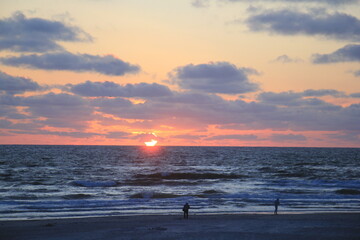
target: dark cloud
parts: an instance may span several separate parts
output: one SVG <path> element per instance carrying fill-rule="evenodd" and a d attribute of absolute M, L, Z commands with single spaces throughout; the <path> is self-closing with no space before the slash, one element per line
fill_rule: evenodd
<path fill-rule="evenodd" d="M 7 125 L 7 129 L 10 129 L 18 131 L 30 131 L 34 132 L 35 129 L 35 132 L 38 132 L 42 126 L 40 123 L 32 122 L 28 122 L 30 123 L 11 123 L 8 127 Z"/>
<path fill-rule="evenodd" d="M 182 139 L 191 140 L 199 140 L 206 137 L 206 135 L 195 135 L 184 134 L 180 135 L 175 135 L 170 137 L 173 138 Z"/>
<path fill-rule="evenodd" d="M 256 135 L 250 134 L 234 134 L 230 135 L 219 135 L 208 138 L 206 139 L 211 141 L 214 140 L 236 140 L 247 141 L 251 141 L 258 140 L 258 137 Z"/>
<path fill-rule="evenodd" d="M 21 104 L 27 107 L 27 111 L 33 116 L 35 116 L 42 119 L 36 121 L 46 125 L 56 127 L 62 127 L 78 129 L 84 129 L 88 126 L 88 121 L 92 120 L 94 108 L 85 100 L 78 96 L 67 94 L 60 94 L 48 93 L 48 94 L 26 97 L 24 97 Z"/>
<path fill-rule="evenodd" d="M 20 119 L 20 120 L 25 119 L 32 118 L 24 114 L 19 112 L 19 111 L 15 106 L 11 106 L 5 105 L 0 104 L 0 115 L 2 118 L 13 119 Z"/>
<path fill-rule="evenodd" d="M 315 97 L 329 96 L 338 97 L 349 97 L 342 92 L 336 90 L 330 89 L 321 89 L 317 90 L 309 89 L 302 92 L 292 92 L 292 91 L 276 93 L 274 92 L 263 92 L 258 95 L 258 99 L 262 102 L 275 105 L 286 106 L 322 106 L 322 107 L 326 106 L 330 106 L 325 102 Z"/>
<path fill-rule="evenodd" d="M 159 140 L 162 138 L 159 138 L 156 134 L 152 133 L 139 133 L 141 134 L 137 134 L 131 137 L 133 139 L 137 139 L 143 142 L 148 142 L 154 140 L 158 141 Z"/>
<path fill-rule="evenodd" d="M 258 95 L 258 100 L 275 105 L 294 106 L 303 104 L 302 93 L 296 93 L 294 92 L 291 91 L 287 92 L 276 93 L 272 92 L 263 92 Z"/>
<path fill-rule="evenodd" d="M 337 90 L 331 89 L 322 89 L 318 90 L 308 89 L 309 90 L 305 90 L 302 95 L 306 97 L 318 97 L 325 96 L 342 97 L 346 97 L 346 95 L 344 93 Z"/>
<path fill-rule="evenodd" d="M 18 77 L 12 76 L 0 71 L 0 91 L 3 91 L 9 94 L 13 94 L 22 93 L 26 91 L 36 91 L 42 89 L 39 84 L 35 82 L 30 79 L 22 77 Z"/>
<path fill-rule="evenodd" d="M 8 127 L 12 125 L 12 122 L 8 120 L 4 119 L 0 119 L 0 128 L 10 128 Z"/>
<path fill-rule="evenodd" d="M 274 58 L 273 62 L 288 63 L 295 63 L 302 62 L 304 61 L 298 58 L 292 58 L 287 55 L 280 55 L 282 56 L 278 56 L 275 60 Z"/>
<path fill-rule="evenodd" d="M 306 137 L 300 134 L 272 134 L 269 139 L 272 141 L 279 142 L 296 141 L 306 141 L 307 139 Z"/>
<path fill-rule="evenodd" d="M 26 119 L 30 119 L 33 117 L 26 115 L 23 110 L 23 112 L 20 112 L 20 110 L 17 106 L 23 106 L 22 102 L 23 98 L 21 97 L 15 96 L 12 94 L 8 94 L 4 92 L 0 93 L 0 117 L 10 119 L 15 119 L 19 120 Z"/>
<path fill-rule="evenodd" d="M 86 81 L 85 83 L 81 83 L 76 85 L 70 85 L 69 87 L 71 92 L 82 96 L 101 97 L 107 97 L 105 96 L 113 97 L 141 97 L 145 98 L 169 96 L 173 94 L 170 89 L 166 86 L 155 83 L 150 84 L 148 83 L 128 84 L 124 85 L 120 85 L 116 83 L 107 81 L 105 82 L 96 82 Z"/>
<path fill-rule="evenodd" d="M 134 105 L 130 100 L 124 99 L 119 97 L 117 98 L 98 98 L 91 100 L 90 100 L 92 104 L 93 105 L 101 109 L 103 109 L 107 112 L 110 113 L 114 113 L 116 114 L 118 110 L 129 109 L 133 107 Z"/>
<path fill-rule="evenodd" d="M 219 116 L 219 110 L 223 110 L 231 107 L 231 104 L 216 95 L 210 95 L 199 93 L 190 93 L 175 93 L 171 96 L 159 98 L 153 98 L 143 103 L 134 104 L 129 101 L 120 98 L 104 99 L 96 99 L 92 101 L 98 106 L 102 106 L 102 110 L 106 113 L 115 115 L 122 118 L 152 120 L 162 120 L 167 119 L 171 123 L 170 125 L 191 121 L 193 125 L 195 121 L 203 123 L 218 122 L 220 118 L 225 122 L 227 116 L 224 114 Z"/>
<path fill-rule="evenodd" d="M 353 44 L 349 44 L 344 47 L 339 49 L 332 53 L 328 54 L 317 54 L 313 55 L 313 62 L 319 64 L 333 63 L 342 62 L 360 62 L 360 45 Z"/>
<path fill-rule="evenodd" d="M 247 2 L 251 3 L 256 2 L 275 2 L 294 3 L 319 3 L 323 4 L 336 5 L 353 4 L 359 2 L 358 0 L 223 0 L 221 1 L 232 2 Z"/>
<path fill-rule="evenodd" d="M 64 49 L 56 42 L 61 41 L 68 41 L 72 42 L 77 41 L 90 41 L 92 40 L 91 36 L 79 28 L 73 26 L 69 26 L 62 22 L 49 20 L 38 18 L 27 18 L 22 12 L 16 12 L 9 18 L 0 19 L 0 50 L 7 50 L 17 52 L 44 52 Z"/>
<path fill-rule="evenodd" d="M 125 99 L 119 98 L 93 99 L 93 104 L 97 107 L 97 111 L 101 112 L 125 119 L 133 119 L 151 121 L 155 124 L 176 127 L 181 126 L 188 129 L 201 128 L 205 128 L 209 125 L 217 125 L 221 128 L 250 130 L 259 129 L 285 130 L 302 131 L 324 131 L 359 130 L 360 126 L 358 123 L 360 111 L 360 105 L 353 105 L 346 107 L 335 105 L 314 97 L 305 97 L 303 92 L 298 93 L 288 92 L 283 93 L 267 93 L 261 94 L 257 102 L 246 102 L 241 100 L 229 101 L 223 99 L 215 95 L 210 95 L 195 93 L 177 93 L 171 96 L 158 98 L 152 98 L 143 103 L 135 104 Z"/>
<path fill-rule="evenodd" d="M 336 133 L 326 134 L 326 136 L 330 138 L 339 141 L 337 140 L 352 142 L 359 142 L 360 140 L 360 132 L 346 132 L 344 133 Z"/>
<path fill-rule="evenodd" d="M 248 75 L 259 73 L 255 70 L 250 68 L 239 68 L 234 65 L 227 62 L 210 62 L 212 63 L 194 65 L 192 64 L 176 68 L 171 75 L 171 79 L 173 83 L 178 84 L 181 88 L 209 93 L 213 93 L 236 94 L 256 91 L 259 89 L 258 85 L 249 81 Z"/>
<path fill-rule="evenodd" d="M 81 138 L 89 138 L 95 136 L 104 136 L 104 134 L 93 133 L 89 132 L 73 131 L 72 132 L 60 131 L 50 131 L 39 129 L 36 129 L 32 130 L 25 130 L 21 131 L 17 130 L 11 131 L 11 133 L 21 134 L 38 135 L 51 135 L 64 137 Z"/>
<path fill-rule="evenodd" d="M 358 93 L 356 93 L 350 94 L 350 97 L 356 98 L 360 98 L 360 92 Z"/>
<path fill-rule="evenodd" d="M 257 3 L 265 2 L 276 3 L 280 3 L 295 4 L 299 3 L 314 4 L 333 5 L 338 6 L 336 5 L 341 5 L 354 4 L 359 2 L 359 0 L 216 0 L 219 2 L 224 3 L 252 3 L 250 4 Z M 192 2 L 192 6 L 199 8 L 208 7 L 210 4 L 210 0 L 193 0 Z"/>
<path fill-rule="evenodd" d="M 140 69 L 140 67 L 123 61 L 110 55 L 101 56 L 97 55 L 81 54 L 74 54 L 67 52 L 59 52 L 57 53 L 48 53 L 40 55 L 35 54 L 27 55 L 23 55 L 15 57 L 6 57 L 0 58 L 0 62 L 6 65 L 20 67 L 30 68 L 34 69 L 53 70 L 63 70 L 79 72 L 96 72 L 107 75 L 120 76 L 129 73 L 137 73 Z"/>
<path fill-rule="evenodd" d="M 149 98 L 143 102 L 137 103 L 121 97 L 85 97 L 69 94 L 41 93 L 35 96 L 17 96 L 4 93 L 0 93 L 0 114 L 3 120 L 2 125 L 4 129 L 20 131 L 41 132 L 46 126 L 72 129 L 72 132 L 81 132 L 88 133 L 88 125 L 90 121 L 95 121 L 102 126 L 120 126 L 135 129 L 169 129 L 173 128 L 188 130 L 206 130 L 210 125 L 214 125 L 221 129 L 254 130 L 266 129 L 280 131 L 315 131 L 360 132 L 360 104 L 353 104 L 349 106 L 334 105 L 319 98 L 325 96 L 341 96 L 342 92 L 329 89 L 312 90 L 312 88 L 302 92 L 282 92 L 278 93 L 268 92 L 260 93 L 256 101 L 226 100 L 216 95 L 189 91 L 185 92 L 174 92 L 170 95 Z M 265 140 L 252 135 L 232 134 L 226 135 L 214 136 L 208 139 L 198 134 L 206 140 L 235 140 L 246 141 Z M 276 140 L 286 139 L 304 141 L 302 136 L 285 134 L 285 136 L 271 136 Z M 127 136 L 125 132 L 111 132 L 98 135 L 110 138 L 121 138 Z M 22 119 L 29 123 L 24 125 L 15 125 L 15 119 Z M 359 97 L 356 92 L 345 97 Z M 187 135 L 183 134 L 177 137 L 185 139 Z M 63 134 L 59 131 L 58 136 L 70 136 Z M 135 138 L 130 133 L 129 138 Z"/>
<path fill-rule="evenodd" d="M 358 77 L 360 76 L 360 70 L 356 71 L 355 70 L 354 74 L 357 78 Z"/>
<path fill-rule="evenodd" d="M 343 13 L 336 12 L 332 13 L 329 13 L 322 9 L 318 9 L 307 12 L 303 12 L 285 9 L 283 10 L 266 10 L 260 13 L 255 13 L 246 20 L 246 23 L 250 30 L 258 32 L 259 31 L 265 31 L 267 32 L 285 35 L 296 35 L 300 34 L 314 36 L 312 35 L 322 36 L 328 38 L 341 40 L 360 41 L 360 20 L 353 16 Z"/>
<path fill-rule="evenodd" d="M 291 92 L 293 91 L 276 93 L 272 92 L 263 92 L 258 95 L 258 100 L 263 103 L 272 105 L 277 106 L 286 106 L 293 109 L 300 108 L 311 107 L 312 109 L 335 110 L 339 109 L 339 106 L 328 103 L 323 100 L 313 97 L 308 96 L 325 96 L 335 94 L 330 90 L 307 90 L 303 92 Z"/>
<path fill-rule="evenodd" d="M 20 97 L 14 96 L 13 94 L 9 94 L 5 92 L 0 93 L 0 105 L 15 106 L 17 106 L 21 104 L 22 98 Z"/>
<path fill-rule="evenodd" d="M 298 131 L 324 131 L 347 130 L 359 130 L 360 128 L 357 123 L 359 116 L 359 105 L 354 104 L 348 107 L 343 107 L 326 102 L 316 98 L 309 98 L 300 96 L 304 93 L 295 93 L 287 92 L 285 93 L 267 93 L 255 103 L 242 103 L 243 108 L 238 110 L 238 117 L 234 114 L 232 123 L 226 123 L 220 128 L 235 129 L 241 129 L 245 130 L 254 129 L 291 130 Z"/>
<path fill-rule="evenodd" d="M 116 132 L 107 132 L 109 133 L 105 134 L 106 138 L 116 139 L 129 138 L 130 136 L 130 134 L 126 132 L 118 131 Z"/>

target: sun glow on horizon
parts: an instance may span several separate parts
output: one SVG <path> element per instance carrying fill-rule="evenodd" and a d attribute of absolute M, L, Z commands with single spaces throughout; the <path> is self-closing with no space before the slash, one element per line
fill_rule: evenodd
<path fill-rule="evenodd" d="M 157 141 L 153 139 L 150 140 L 152 141 L 146 142 L 143 143 L 147 146 L 155 146 L 156 145 L 158 141 Z"/>

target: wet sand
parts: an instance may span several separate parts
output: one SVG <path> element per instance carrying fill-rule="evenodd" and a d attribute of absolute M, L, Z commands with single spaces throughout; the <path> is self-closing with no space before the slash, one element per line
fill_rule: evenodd
<path fill-rule="evenodd" d="M 269 240 L 274 239 L 294 240 L 301 239 L 342 239 L 360 239 L 360 213 L 328 213 L 324 214 L 280 214 L 275 216 L 268 214 L 208 215 L 190 215 L 189 219 L 183 219 L 181 215 L 121 216 L 112 217 L 90 218 L 43 220 L 8 221 L 0 221 L 0 239 L 7 240 L 34 239 L 38 240 L 73 239 L 91 240 L 96 239 L 105 239 L 109 240 L 122 239 L 200 239 L 250 239 L 254 240 L 263 239 Z"/>

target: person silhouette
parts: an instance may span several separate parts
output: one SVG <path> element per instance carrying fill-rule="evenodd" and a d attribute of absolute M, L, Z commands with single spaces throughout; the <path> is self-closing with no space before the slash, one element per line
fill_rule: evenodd
<path fill-rule="evenodd" d="M 275 208 L 274 213 L 274 215 L 277 215 L 278 209 L 278 207 L 280 204 L 279 198 L 277 198 L 274 203 Z"/>
<path fill-rule="evenodd" d="M 187 202 L 183 207 L 183 209 L 182 209 L 184 213 L 184 220 L 185 218 L 188 219 L 188 212 L 190 208 L 190 206 Z"/>

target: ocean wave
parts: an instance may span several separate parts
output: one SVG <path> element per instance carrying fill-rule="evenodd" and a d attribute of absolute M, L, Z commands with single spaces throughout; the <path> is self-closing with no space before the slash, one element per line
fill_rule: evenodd
<path fill-rule="evenodd" d="M 215 194 L 222 194 L 225 192 L 217 190 L 210 189 L 212 190 L 207 190 L 203 191 L 203 194 L 210 194 L 208 195 Z"/>
<path fill-rule="evenodd" d="M 209 173 L 189 173 L 185 172 L 181 173 L 169 173 L 159 172 L 161 173 L 145 174 L 139 174 L 135 175 L 135 178 L 140 179 L 170 179 L 175 180 L 179 179 L 179 180 L 183 179 L 192 180 L 200 180 L 205 179 L 203 180 L 210 179 L 232 179 L 245 178 L 246 176 L 234 174 L 229 174 Z"/>
<path fill-rule="evenodd" d="M 277 171 L 276 175 L 280 177 L 293 178 L 291 177 L 296 178 L 305 178 L 311 176 L 313 176 L 307 172 L 303 171 L 299 172 L 289 172 L 284 170 L 280 170 L 278 171 Z"/>
<path fill-rule="evenodd" d="M 72 181 L 72 185 L 76 186 L 87 187 L 113 187 L 118 185 L 119 184 L 115 181 L 94 181 L 82 180 Z"/>
<path fill-rule="evenodd" d="M 147 192 L 143 192 L 134 194 L 129 197 L 132 198 L 140 198 L 151 199 L 149 198 L 157 199 L 168 198 L 172 198 L 183 197 L 183 196 L 175 194 L 167 193 L 159 193 L 148 191 Z"/>
<path fill-rule="evenodd" d="M 69 194 L 62 197 L 64 199 L 70 199 L 68 200 L 77 199 L 87 199 L 92 197 L 92 195 L 86 194 Z"/>
<path fill-rule="evenodd" d="M 184 181 L 174 180 L 165 180 L 165 181 L 162 179 L 136 179 L 134 180 L 127 180 L 123 182 L 125 185 L 138 186 L 150 186 L 157 185 L 176 186 L 187 186 L 196 185 L 199 183 L 197 182 Z"/>
<path fill-rule="evenodd" d="M 360 190 L 352 189 L 342 189 L 334 191 L 338 194 L 347 195 L 360 195 Z"/>
<path fill-rule="evenodd" d="M 215 197 L 219 197 L 224 196 L 225 192 L 217 190 L 212 189 L 210 190 L 206 190 L 204 191 L 200 194 L 195 195 L 195 197 L 204 198 Z"/>
<path fill-rule="evenodd" d="M 17 200 L 37 200 L 38 198 L 39 197 L 33 194 L 22 194 L 20 195 L 11 196 L 7 197 L 10 199 Z"/>
<path fill-rule="evenodd" d="M 285 187 L 289 187 L 291 188 L 299 186 L 304 187 L 309 187 L 312 189 L 316 188 L 320 188 L 320 189 L 325 187 L 328 188 L 334 188 L 332 187 L 341 188 L 347 188 L 351 189 L 354 188 L 356 189 L 360 187 L 360 181 L 358 180 L 320 180 L 294 179 L 277 179 L 272 181 L 272 185 L 280 186 Z"/>

